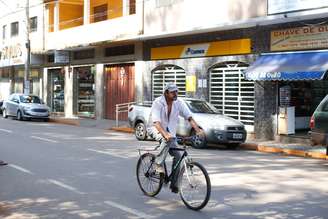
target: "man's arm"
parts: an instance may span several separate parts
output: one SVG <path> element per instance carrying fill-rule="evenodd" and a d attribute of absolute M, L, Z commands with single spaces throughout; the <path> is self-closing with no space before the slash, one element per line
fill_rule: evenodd
<path fill-rule="evenodd" d="M 174 137 L 169 133 L 170 132 L 165 131 L 161 125 L 162 124 L 158 121 L 157 121 L 153 123 L 155 128 L 159 131 L 162 136 L 168 141 L 172 138 Z"/>

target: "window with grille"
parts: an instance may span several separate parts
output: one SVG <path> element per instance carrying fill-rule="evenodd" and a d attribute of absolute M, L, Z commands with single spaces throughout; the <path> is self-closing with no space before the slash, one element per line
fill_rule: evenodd
<path fill-rule="evenodd" d="M 37 30 L 37 17 L 36 16 L 31 18 L 30 19 L 30 32 L 36 32 Z"/>
<path fill-rule="evenodd" d="M 252 131 L 254 128 L 254 82 L 245 80 L 242 71 L 248 67 L 248 65 L 244 63 L 238 62 L 227 62 L 220 64 L 216 65 L 209 70 L 210 78 L 210 93 L 209 98 L 211 103 L 219 109 L 224 114 L 240 121 L 244 124 L 249 131 Z"/>
<path fill-rule="evenodd" d="M 173 65 L 163 65 L 165 66 L 160 66 L 153 70 L 152 73 L 152 100 L 153 100 L 157 97 L 161 96 L 163 93 L 164 88 L 166 84 L 166 83 L 173 82 L 177 85 L 179 89 L 178 96 L 181 97 L 185 97 L 186 93 L 186 86 L 185 88 L 186 80 L 186 75 L 185 71 L 181 67 Z"/>

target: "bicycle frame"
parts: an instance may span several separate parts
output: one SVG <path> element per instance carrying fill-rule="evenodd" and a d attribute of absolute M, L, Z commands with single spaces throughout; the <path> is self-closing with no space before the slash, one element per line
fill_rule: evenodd
<path fill-rule="evenodd" d="M 180 168 L 180 165 L 183 160 L 188 156 L 188 154 L 185 148 L 170 148 L 170 150 L 182 151 L 184 152 L 181 157 L 173 168 L 169 176 L 168 173 L 166 162 L 166 159 L 164 162 L 164 171 L 165 169 L 164 181 L 166 184 L 171 181 L 175 172 L 176 172 L 177 168 Z"/>

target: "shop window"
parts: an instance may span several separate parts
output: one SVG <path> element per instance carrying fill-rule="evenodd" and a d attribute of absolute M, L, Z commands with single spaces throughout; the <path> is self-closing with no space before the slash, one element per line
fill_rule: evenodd
<path fill-rule="evenodd" d="M 95 110 L 95 85 L 93 68 L 91 67 L 76 67 L 75 69 L 74 67 L 74 72 L 77 76 L 77 81 L 76 79 L 77 87 L 77 100 L 77 111 L 78 115 L 83 116 L 91 117 L 94 116 Z"/>
<path fill-rule="evenodd" d="M 95 50 L 93 49 L 89 49 L 87 50 L 77 51 L 73 52 L 73 59 L 78 60 L 87 59 L 91 59 L 95 57 Z"/>
<path fill-rule="evenodd" d="M 52 112 L 64 112 L 64 93 L 65 75 L 63 70 L 54 69 L 49 71 L 50 73 L 50 77 L 51 83 L 50 92 L 52 93 L 51 100 L 52 105 L 51 103 Z"/>
<path fill-rule="evenodd" d="M 30 32 L 36 32 L 37 30 L 37 17 L 36 16 L 31 18 L 30 19 Z"/>
<path fill-rule="evenodd" d="M 19 33 L 19 22 L 15 22 L 11 23 L 11 37 L 17 36 Z"/>
<path fill-rule="evenodd" d="M 0 79 L 9 79 L 10 69 L 8 68 L 0 68 Z"/>
<path fill-rule="evenodd" d="M 130 55 L 134 54 L 135 50 L 134 52 L 134 45 L 125 45 L 123 46 L 119 46 L 107 48 L 105 50 L 105 55 L 106 57 L 115 56 L 126 55 Z"/>
<path fill-rule="evenodd" d="M 166 84 L 170 82 L 174 82 L 178 87 L 179 89 L 178 96 L 181 97 L 185 97 L 186 95 L 186 74 L 184 69 L 178 66 L 172 65 L 162 65 L 164 66 L 159 66 L 152 71 L 152 98 L 153 100 L 163 94 L 163 91 Z"/>
<path fill-rule="evenodd" d="M 107 14 L 108 8 L 107 4 L 102 4 L 104 5 L 100 5 L 93 8 L 94 14 L 93 13 L 94 22 L 98 22 L 107 20 Z"/>

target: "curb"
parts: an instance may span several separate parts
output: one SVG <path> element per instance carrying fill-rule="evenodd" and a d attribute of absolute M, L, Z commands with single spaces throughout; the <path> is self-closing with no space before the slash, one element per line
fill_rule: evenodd
<path fill-rule="evenodd" d="M 128 127 L 112 127 L 110 130 L 118 131 L 123 132 L 130 133 L 134 133 L 134 130 L 132 128 Z"/>
<path fill-rule="evenodd" d="M 245 143 L 240 145 L 240 148 L 248 150 L 253 150 L 261 152 L 270 153 L 279 153 L 285 155 L 289 155 L 293 156 L 310 158 L 319 159 L 328 160 L 328 156 L 326 154 L 318 152 L 307 151 L 294 149 L 282 148 L 278 148 L 265 145 L 258 144 L 254 143 Z"/>
<path fill-rule="evenodd" d="M 66 119 L 62 118 L 58 119 L 59 118 L 50 118 L 49 121 L 50 122 L 64 124 L 69 125 L 80 126 L 80 123 L 78 119 Z"/>

